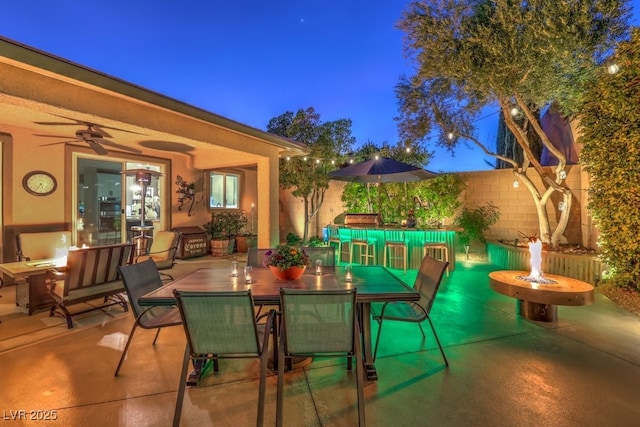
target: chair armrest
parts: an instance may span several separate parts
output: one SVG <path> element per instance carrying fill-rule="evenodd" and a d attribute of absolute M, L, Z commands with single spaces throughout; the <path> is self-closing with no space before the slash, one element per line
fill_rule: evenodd
<path fill-rule="evenodd" d="M 168 254 L 167 259 L 174 258 L 175 254 L 177 251 L 177 247 L 173 247 L 168 249 L 160 251 L 150 252 L 138 255 L 135 259 L 134 263 L 138 263 L 138 260 L 143 257 L 152 257 L 152 255 L 162 254 L 166 253 Z M 173 257 L 172 256 L 172 251 L 173 253 Z"/>
<path fill-rule="evenodd" d="M 54 292 L 56 286 L 56 282 L 60 280 L 64 280 L 65 276 L 63 272 L 53 269 L 49 269 L 45 274 L 45 285 L 47 289 L 50 293 Z"/>

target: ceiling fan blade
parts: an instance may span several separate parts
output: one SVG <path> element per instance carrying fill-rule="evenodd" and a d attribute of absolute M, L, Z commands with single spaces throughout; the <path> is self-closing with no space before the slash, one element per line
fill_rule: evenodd
<path fill-rule="evenodd" d="M 50 138 L 69 138 L 69 136 L 67 135 L 60 135 L 42 134 L 33 134 L 33 136 L 43 137 Z"/>
<path fill-rule="evenodd" d="M 96 153 L 100 155 L 104 155 L 108 154 L 108 151 L 101 145 L 97 142 L 91 139 L 85 139 L 85 141 Z"/>
<path fill-rule="evenodd" d="M 138 149 L 118 144 L 112 141 L 104 139 L 103 139 L 99 141 L 101 142 L 100 143 L 116 148 L 138 154 L 142 154 L 142 151 Z"/>
<path fill-rule="evenodd" d="M 40 145 L 41 147 L 48 146 L 63 144 L 74 142 L 78 142 L 78 140 L 69 140 L 67 141 L 61 141 L 53 143 L 44 144 Z"/>
<path fill-rule="evenodd" d="M 106 137 L 113 137 L 104 130 L 105 129 L 115 130 L 128 133 L 140 135 L 144 135 L 144 134 L 133 131 L 112 127 L 106 126 L 96 123 L 89 122 L 68 117 L 51 113 L 53 115 L 65 119 L 72 121 L 72 123 L 66 122 L 33 122 L 36 124 L 43 125 L 64 126 L 71 125 L 75 126 L 82 125 L 89 127 L 93 127 L 96 132 L 102 133 Z"/>

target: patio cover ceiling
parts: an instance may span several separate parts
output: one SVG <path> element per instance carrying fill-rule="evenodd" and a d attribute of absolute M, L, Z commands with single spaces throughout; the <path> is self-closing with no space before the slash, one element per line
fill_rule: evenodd
<path fill-rule="evenodd" d="M 85 122 L 101 125 L 110 135 L 109 140 L 121 145 L 142 150 L 146 154 L 159 155 L 163 152 L 181 153 L 198 160 L 194 166 L 200 168 L 255 163 L 255 158 L 246 154 L 267 155 L 275 150 L 282 156 L 290 156 L 307 154 L 303 144 L 262 131 L 88 68 L 8 39 L 0 37 L 0 109 L 0 132 L 15 133 L 16 129 L 26 130 L 34 136 L 30 142 L 38 146 L 58 142 L 57 138 L 34 135 L 60 135 L 59 141 L 74 140 L 76 131 L 87 128 Z M 83 147 L 87 144 L 78 140 L 70 143 Z"/>

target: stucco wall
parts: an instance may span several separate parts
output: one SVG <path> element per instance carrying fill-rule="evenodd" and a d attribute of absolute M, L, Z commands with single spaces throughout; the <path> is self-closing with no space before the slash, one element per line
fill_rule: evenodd
<path fill-rule="evenodd" d="M 513 185 L 515 178 L 510 169 L 460 173 L 467 178 L 467 187 L 461 198 L 464 205 L 473 207 L 491 202 L 498 207 L 501 216 L 498 222 L 487 233 L 488 239 L 515 239 L 520 232 L 530 235 L 538 233 L 538 218 L 532 197 L 527 188 L 521 184 L 515 189 Z M 566 167 L 567 175 L 566 182 L 573 194 L 573 199 L 568 226 L 565 233 L 568 243 L 581 244 L 593 247 L 593 232 L 586 210 L 586 186 L 587 181 L 579 165 Z M 289 191 L 280 190 L 280 235 L 283 240 L 290 231 L 302 236 L 303 231 L 304 209 L 302 199 L 292 197 Z M 315 220 L 308 231 L 310 236 L 322 234 L 322 228 L 331 222 L 335 217 L 343 212 L 341 197 L 345 183 L 331 180 L 329 189 L 325 195 L 324 202 Z M 556 227 L 560 212 L 556 210 L 561 198 L 555 194 L 548 208 L 548 212 L 552 230 Z M 455 218 L 447 218 L 444 225 L 451 225 Z M 539 185 L 539 180 L 534 182 Z"/>

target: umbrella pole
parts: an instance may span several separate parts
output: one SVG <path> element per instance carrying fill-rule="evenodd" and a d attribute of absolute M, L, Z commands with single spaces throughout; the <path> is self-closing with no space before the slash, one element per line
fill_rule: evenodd
<path fill-rule="evenodd" d="M 378 193 L 378 214 L 379 220 L 381 224 L 383 223 L 381 209 L 381 189 L 382 191 L 381 185 L 382 185 L 381 181 L 381 177 L 382 176 L 378 175 L 378 189 L 377 187 Z"/>

